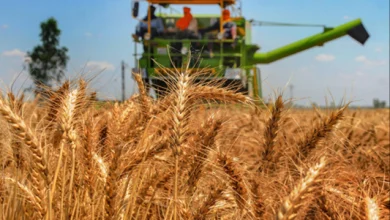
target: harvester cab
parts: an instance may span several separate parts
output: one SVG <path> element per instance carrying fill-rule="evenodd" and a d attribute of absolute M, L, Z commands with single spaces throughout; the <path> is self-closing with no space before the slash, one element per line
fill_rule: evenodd
<path fill-rule="evenodd" d="M 263 22 L 245 19 L 241 13 L 242 1 L 234 0 L 133 0 L 132 17 L 139 21 L 134 35 L 135 49 L 134 56 L 137 67 L 132 70 L 140 73 L 148 90 L 151 86 L 156 92 L 157 97 L 161 96 L 167 87 L 165 75 L 167 69 L 175 69 L 187 65 L 191 67 L 190 71 L 202 72 L 202 76 L 197 74 L 198 80 L 222 80 L 225 86 L 235 87 L 239 91 L 247 94 L 256 99 L 262 99 L 261 73 L 256 64 L 268 64 L 316 46 L 322 46 L 327 42 L 348 35 L 363 45 L 370 37 L 359 18 L 334 28 L 318 25 L 292 24 L 269 22 Z M 252 44 L 251 33 L 252 26 L 263 26 L 266 25 L 289 26 L 323 26 L 323 32 L 289 44 L 265 53 L 256 53 L 261 48 L 257 45 Z M 188 7 L 192 5 L 202 5 L 206 7 L 212 5 L 219 6 L 220 10 L 215 14 L 211 15 L 199 14 L 192 15 Z M 173 7 L 170 13 L 161 13 L 155 14 L 158 9 L 168 9 L 173 5 L 185 5 L 184 16 L 180 13 L 172 13 Z M 138 18 L 140 2 L 148 6 L 147 14 L 143 19 Z M 177 24 L 187 17 L 187 28 L 182 28 Z M 142 44 L 143 49 L 142 53 L 138 53 L 137 44 Z M 193 21 L 195 28 L 188 28 Z M 188 56 L 189 49 L 192 55 Z"/>

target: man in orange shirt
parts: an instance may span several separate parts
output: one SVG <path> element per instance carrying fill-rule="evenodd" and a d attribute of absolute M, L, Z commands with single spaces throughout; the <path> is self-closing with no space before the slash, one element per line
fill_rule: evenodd
<path fill-rule="evenodd" d="M 190 24 L 190 23 L 193 18 L 190 8 L 186 7 L 183 8 L 184 15 L 183 17 L 179 19 L 176 23 L 176 27 L 180 30 L 183 31 L 187 29 Z"/>
<path fill-rule="evenodd" d="M 176 26 L 177 30 L 176 34 L 176 38 L 177 40 L 186 39 L 199 39 L 197 35 L 198 35 L 198 24 L 196 18 L 192 17 L 191 10 L 188 6 L 183 8 L 184 15 L 183 17 L 178 20 L 177 19 Z M 175 43 L 177 42 L 171 44 L 171 45 L 176 51 L 174 52 L 181 52 L 182 47 L 182 43 L 180 42 Z M 175 64 L 180 66 L 181 62 L 181 57 L 176 57 L 173 59 Z M 201 44 L 197 43 L 192 46 L 198 46 Z"/>
<path fill-rule="evenodd" d="M 231 19 L 230 15 L 230 11 L 228 9 L 224 9 L 222 13 L 223 27 L 224 31 L 223 34 L 223 38 L 226 39 L 236 39 L 237 35 L 237 29 L 236 25 Z M 212 26 L 199 30 L 199 31 L 202 35 L 205 33 L 212 31 L 219 30 L 220 28 L 220 20 L 217 20 Z"/>
<path fill-rule="evenodd" d="M 230 12 L 228 9 L 224 9 L 222 13 L 223 26 L 222 39 L 238 40 L 237 39 L 237 27 L 236 23 L 231 20 Z M 202 29 L 198 30 L 200 34 L 203 35 L 208 32 L 213 31 L 219 31 L 220 29 L 220 20 L 218 19 L 214 24 L 209 27 Z M 213 43 L 209 43 L 208 46 L 210 57 L 213 57 L 213 51 L 212 53 Z M 232 42 L 234 43 L 224 43 L 223 45 L 225 48 L 229 46 L 235 48 L 236 44 L 236 42 Z"/>
<path fill-rule="evenodd" d="M 193 17 L 191 13 L 191 9 L 187 7 L 184 7 L 183 9 L 184 15 L 183 17 L 179 19 L 176 23 L 176 27 L 179 31 L 180 32 L 185 32 L 189 35 L 193 36 L 198 34 L 198 24 L 196 18 Z"/>

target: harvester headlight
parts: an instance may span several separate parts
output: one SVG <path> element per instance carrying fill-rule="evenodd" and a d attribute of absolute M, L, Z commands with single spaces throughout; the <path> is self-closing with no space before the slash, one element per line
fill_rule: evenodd
<path fill-rule="evenodd" d="M 217 36 L 218 40 L 222 40 L 223 38 L 223 33 L 218 33 Z"/>
<path fill-rule="evenodd" d="M 243 71 L 242 70 L 240 74 L 241 82 L 244 88 L 247 88 L 248 83 L 248 79 L 246 73 Z"/>
<path fill-rule="evenodd" d="M 187 54 L 188 50 L 188 48 L 186 47 L 182 47 L 181 52 L 183 55 Z"/>
<path fill-rule="evenodd" d="M 146 40 L 150 40 L 150 34 L 149 33 L 145 33 L 144 38 Z"/>
<path fill-rule="evenodd" d="M 242 75 L 241 76 L 242 70 L 238 68 L 227 68 L 225 71 L 225 78 L 230 79 L 240 80 Z"/>

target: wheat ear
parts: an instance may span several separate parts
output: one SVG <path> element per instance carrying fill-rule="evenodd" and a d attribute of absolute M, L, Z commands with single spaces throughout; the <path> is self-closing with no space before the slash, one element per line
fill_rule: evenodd
<path fill-rule="evenodd" d="M 189 94 L 188 90 L 191 85 L 191 80 L 189 76 L 187 71 L 182 72 L 178 74 L 178 80 L 176 84 L 176 90 L 175 92 L 176 96 L 173 103 L 171 117 L 173 122 L 172 129 L 172 141 L 170 145 L 175 159 L 175 171 L 174 194 L 174 219 L 177 220 L 178 208 L 178 188 L 179 156 L 181 155 L 184 144 L 188 135 L 188 127 L 190 111 L 190 107 L 188 101 Z"/>
<path fill-rule="evenodd" d="M 274 160 L 275 153 L 274 151 L 274 147 L 279 129 L 279 122 L 281 118 L 281 114 L 284 107 L 284 105 L 283 100 L 281 95 L 280 94 L 275 102 L 275 106 L 272 110 L 272 113 L 270 118 L 267 123 L 266 127 L 264 131 L 264 150 L 262 154 L 262 160 L 264 163 L 263 167 L 266 171 L 268 168 Z M 260 169 L 262 168 L 261 166 Z"/>
<path fill-rule="evenodd" d="M 205 162 L 207 159 L 209 151 L 212 147 L 214 145 L 215 139 L 218 133 L 221 128 L 222 122 L 218 120 L 214 120 L 213 114 L 204 125 L 203 124 L 200 130 L 203 135 L 198 135 L 202 138 L 200 142 L 200 148 L 195 156 L 195 161 L 191 165 L 189 173 L 189 177 L 187 182 L 188 184 L 188 194 L 193 196 L 193 193 L 196 188 L 197 183 L 200 178 Z"/>
<path fill-rule="evenodd" d="M 223 190 L 222 188 L 217 188 L 219 189 L 214 190 L 206 199 L 201 206 L 197 212 L 194 216 L 194 220 L 205 220 L 212 207 L 213 207 L 221 196 L 222 196 Z"/>
<path fill-rule="evenodd" d="M 228 176 L 230 180 L 229 182 L 234 192 L 234 194 L 237 206 L 242 210 L 245 208 L 245 205 L 248 198 L 248 191 L 246 186 L 245 185 L 243 175 L 241 174 L 239 169 L 236 163 L 229 157 L 225 154 L 218 154 L 218 161 L 220 165 Z"/>
<path fill-rule="evenodd" d="M 116 201 L 115 201 L 118 189 L 117 181 L 118 177 L 118 169 L 119 161 L 121 154 L 121 146 L 116 146 L 114 152 L 114 156 L 113 156 L 109 170 L 108 176 L 105 187 L 106 201 L 105 208 L 106 218 L 109 219 L 114 219 L 117 211 Z"/>
<path fill-rule="evenodd" d="M 345 105 L 344 107 L 336 111 L 333 111 L 330 116 L 329 116 L 325 119 L 322 120 L 321 124 L 319 124 L 315 127 L 313 129 L 306 137 L 306 138 L 299 143 L 300 152 L 303 157 L 304 158 L 308 156 L 310 152 L 314 149 L 321 140 L 334 130 L 335 127 L 340 120 L 342 120 L 344 111 L 347 107 L 349 105 Z"/>
<path fill-rule="evenodd" d="M 9 177 L 4 177 L 4 180 L 13 184 L 17 186 L 17 188 L 21 190 L 22 193 L 26 199 L 34 208 L 36 212 L 37 213 L 41 213 L 44 209 L 39 202 L 40 200 L 40 198 L 35 195 L 27 186 L 21 183 L 13 178 Z"/>
<path fill-rule="evenodd" d="M 380 218 L 379 208 L 377 203 L 375 199 L 368 197 L 365 198 L 366 212 L 366 216 L 367 220 L 379 220 Z"/>
<path fill-rule="evenodd" d="M 134 78 L 138 86 L 140 92 L 142 105 L 142 110 L 143 108 L 142 114 L 144 115 L 145 119 L 146 120 L 147 120 L 151 117 L 150 113 L 152 109 L 151 104 L 150 98 L 147 93 L 144 83 L 143 83 L 141 75 L 138 73 L 133 73 Z"/>
<path fill-rule="evenodd" d="M 2 98 L 0 98 L 0 113 L 7 121 L 13 129 L 14 135 L 22 141 L 28 146 L 32 153 L 33 162 L 32 165 L 32 185 L 33 192 L 36 197 L 37 201 L 42 208 L 37 214 L 41 219 L 46 213 L 45 190 L 49 186 L 48 174 L 49 174 L 47 166 L 43 156 L 43 151 L 39 144 L 36 136 L 31 129 L 27 126 L 22 118 L 18 115 L 13 112 L 9 106 L 5 104 Z"/>
<path fill-rule="evenodd" d="M 308 194 L 313 192 L 315 188 L 315 184 L 322 180 L 318 178 L 326 164 L 325 158 L 321 158 L 320 163 L 309 169 L 309 170 L 305 177 L 301 181 L 293 190 L 288 197 L 283 200 L 282 204 L 277 213 L 276 218 L 278 220 L 288 220 L 293 219 L 297 216 L 297 211 L 304 201 L 307 195 Z"/>

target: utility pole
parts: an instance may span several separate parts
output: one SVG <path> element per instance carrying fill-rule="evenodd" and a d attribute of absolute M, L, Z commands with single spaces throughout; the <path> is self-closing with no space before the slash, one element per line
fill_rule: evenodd
<path fill-rule="evenodd" d="M 290 89 L 290 97 L 292 101 L 293 98 L 293 90 L 294 86 L 291 84 L 289 85 Z"/>
<path fill-rule="evenodd" d="M 122 102 L 126 101 L 125 100 L 125 64 L 123 60 L 121 64 L 122 76 Z"/>

